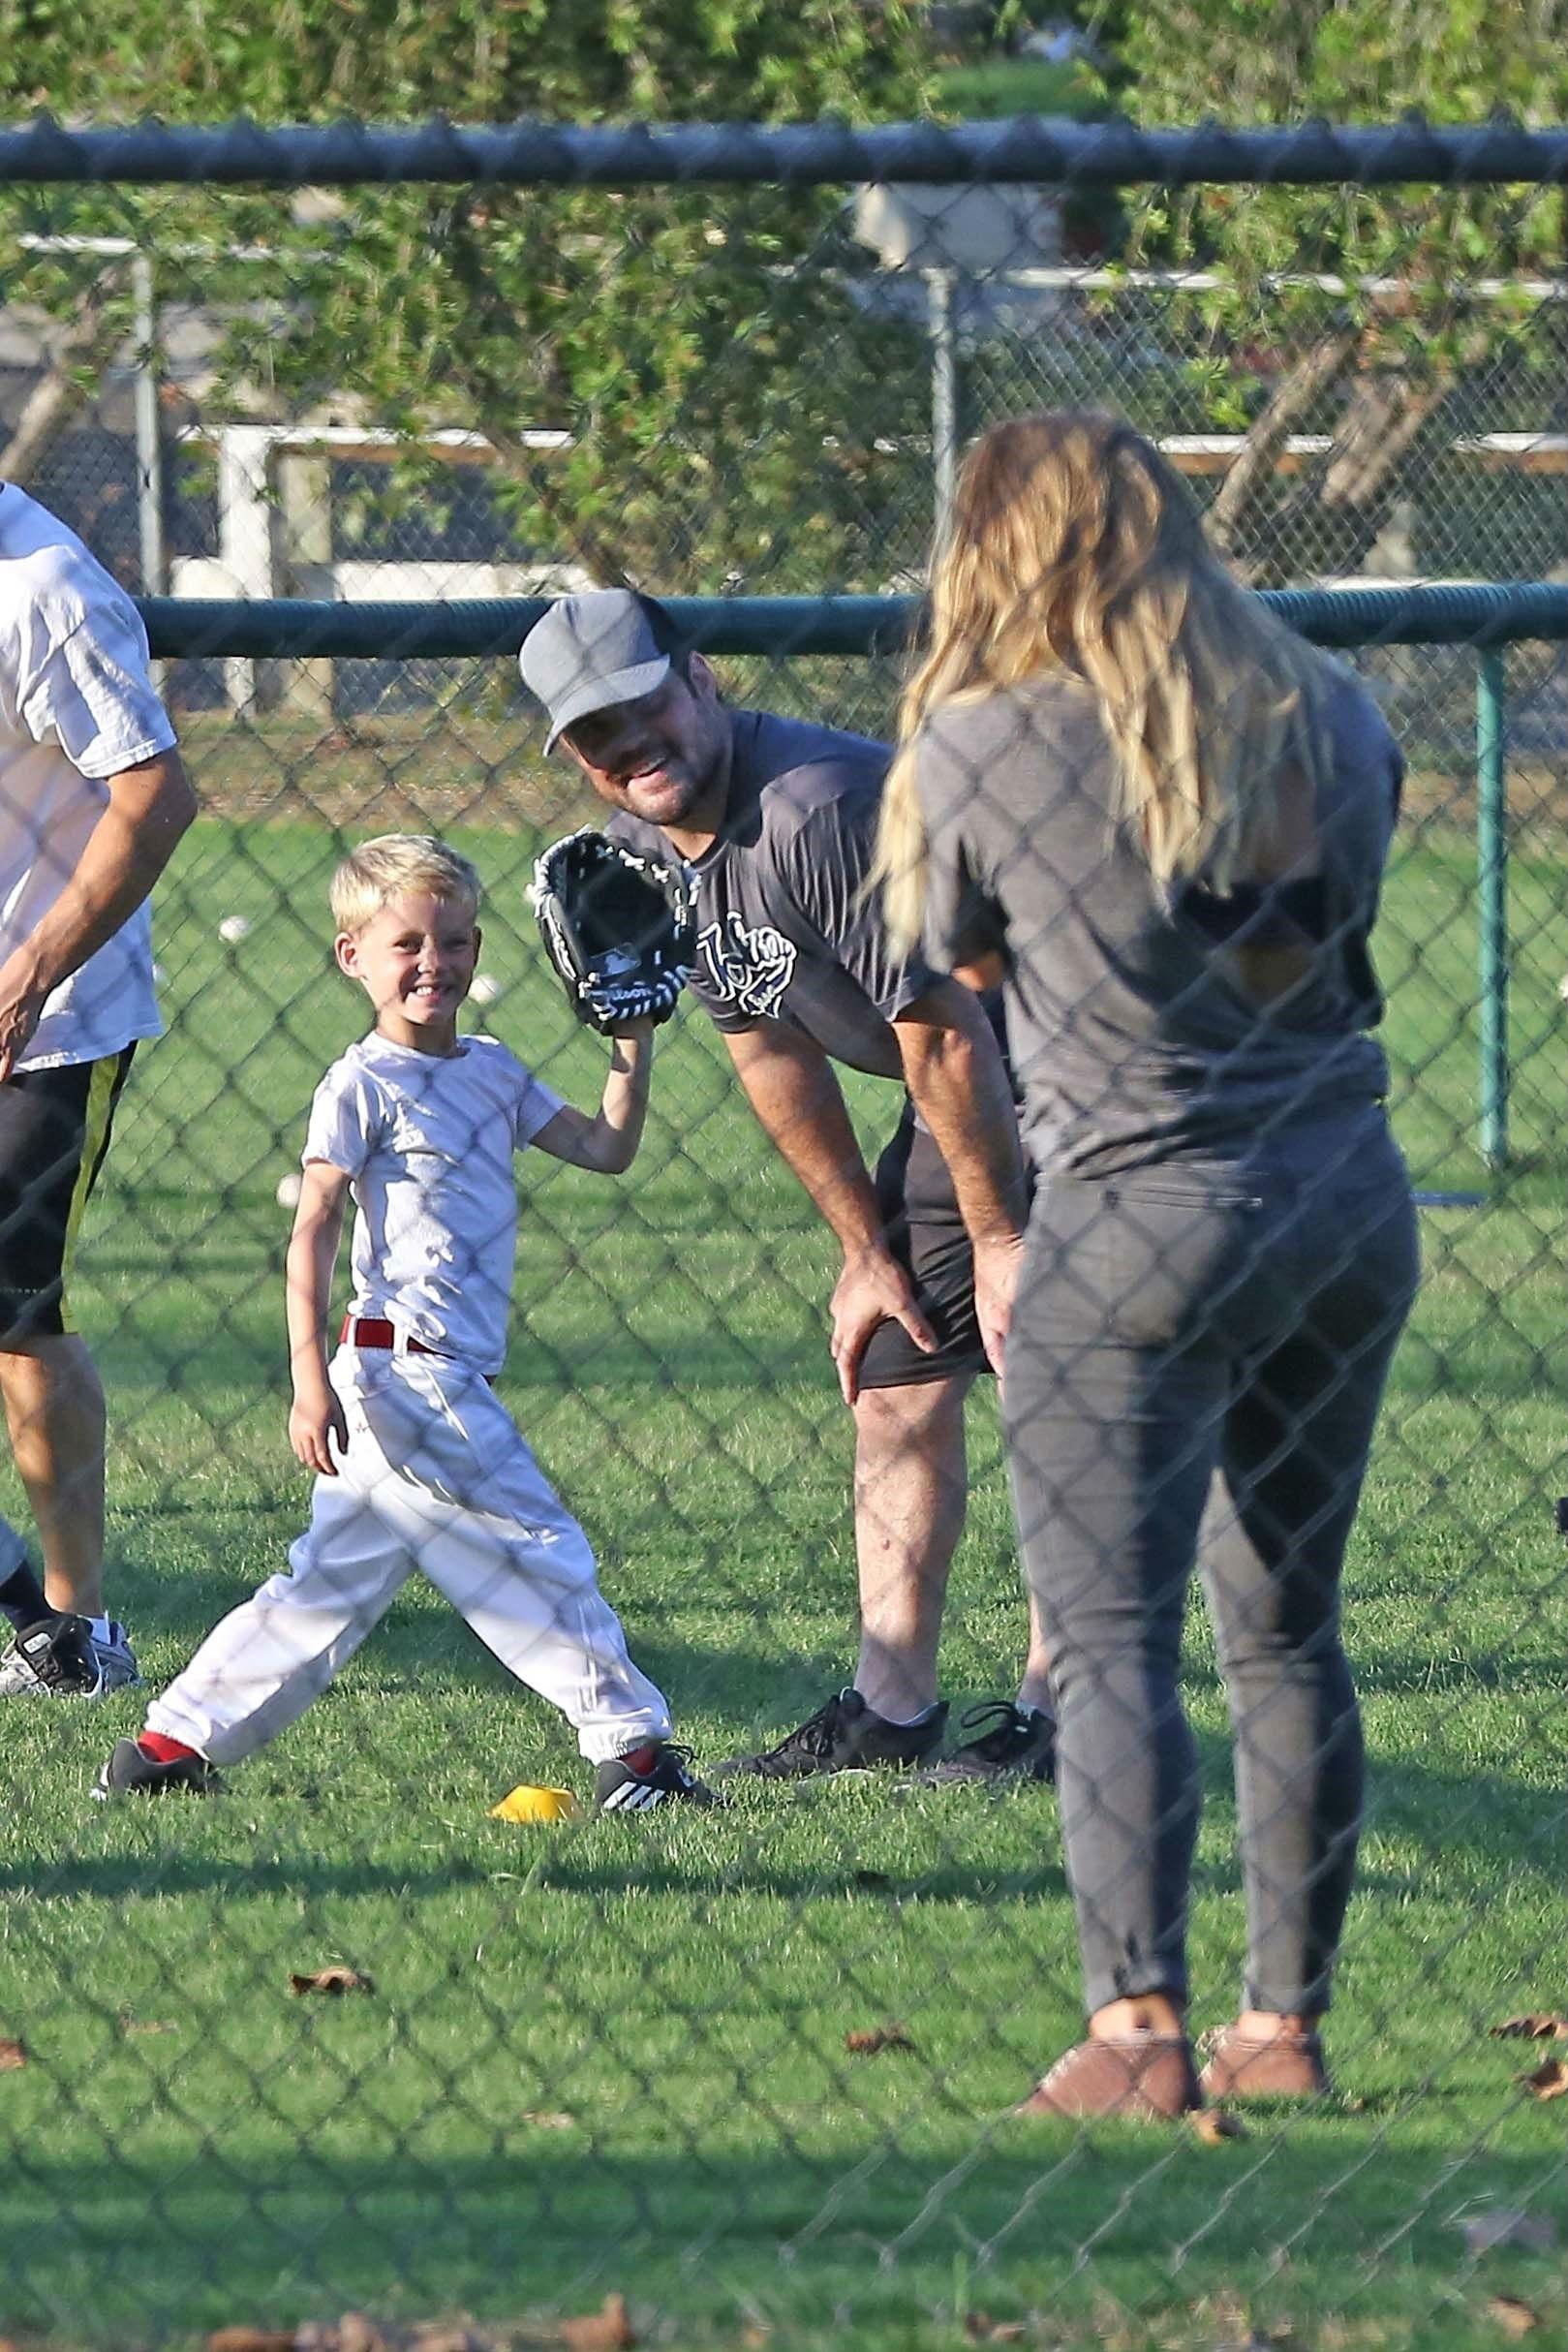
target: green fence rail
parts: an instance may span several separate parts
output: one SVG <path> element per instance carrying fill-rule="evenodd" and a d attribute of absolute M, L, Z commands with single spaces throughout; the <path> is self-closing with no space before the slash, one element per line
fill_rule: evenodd
<path fill-rule="evenodd" d="M 1477 652 L 1476 759 L 1479 1024 L 1478 1147 L 1487 1166 L 1501 1170 L 1510 1160 L 1506 772 L 1507 739 L 1506 679 L 1498 647 L 1522 641 L 1568 642 L 1568 586 L 1546 581 L 1482 585 L 1261 591 L 1261 601 L 1310 640 L 1338 649 L 1422 645 L 1461 645 Z M 145 598 L 140 603 L 154 655 L 161 658 L 441 659 L 510 656 L 550 604 L 547 598 L 397 603 L 334 603 L 303 600 L 212 601 Z M 907 645 L 921 630 L 925 604 L 915 596 L 674 597 L 662 601 L 693 647 L 713 654 L 787 658 L 889 654 Z"/>

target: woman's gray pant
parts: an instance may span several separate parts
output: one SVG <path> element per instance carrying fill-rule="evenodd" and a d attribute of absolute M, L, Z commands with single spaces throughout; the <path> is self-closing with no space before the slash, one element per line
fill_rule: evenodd
<path fill-rule="evenodd" d="M 1176 1161 L 1099 1180 L 1051 1179 L 1036 1196 L 1006 1357 L 1003 1401 L 1022 1549 L 1052 1650 L 1058 1701 L 1061 1816 L 1091 2013 L 1115 1998 L 1156 1991 L 1185 1997 L 1185 1915 L 1200 1800 L 1195 1746 L 1181 1707 L 1177 1681 L 1184 1612 L 1203 1519 L 1203 1572 L 1231 1715 L 1248 1939 L 1245 2006 L 1282 2013 L 1322 2011 L 1351 1886 L 1362 1806 L 1363 1751 L 1358 1707 L 1340 1637 L 1338 1583 L 1390 1360 L 1418 1285 L 1418 1248 L 1409 1181 L 1378 1105 L 1251 1143 L 1242 1159 Z"/>

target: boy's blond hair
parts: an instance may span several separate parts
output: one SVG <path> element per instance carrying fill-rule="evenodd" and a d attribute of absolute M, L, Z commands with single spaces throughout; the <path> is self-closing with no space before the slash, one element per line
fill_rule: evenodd
<path fill-rule="evenodd" d="M 477 913 L 481 892 L 480 877 L 471 862 L 434 836 L 390 833 L 362 843 L 340 863 L 331 880 L 329 898 L 335 928 L 341 934 L 358 934 L 384 907 L 399 898 L 423 891 L 440 900 L 465 904 Z"/>

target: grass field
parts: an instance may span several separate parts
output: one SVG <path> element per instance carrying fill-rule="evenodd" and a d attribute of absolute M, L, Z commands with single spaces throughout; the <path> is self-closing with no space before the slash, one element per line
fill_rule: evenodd
<path fill-rule="evenodd" d="M 1321 2113 L 1262 2115 L 1242 2142 L 1015 2121 L 1008 2110 L 1079 2025 L 1073 1934 L 1050 1792 L 999 1802 L 853 1779 L 746 1793 L 721 1816 L 518 1829 L 486 1812 L 516 1779 L 587 1781 L 562 1725 L 515 1688 L 427 1589 L 412 1588 L 332 1693 L 211 1806 L 98 1810 L 86 1789 L 110 1738 L 139 1721 L 138 1701 L 6 1712 L 0 1835 L 0 2035 L 23 2040 L 30 2062 L 0 2077 L 5 2241 L 0 2333 L 65 2346 L 186 2346 L 228 2321 L 286 2327 L 344 2310 L 546 2321 L 623 2288 L 653 2341 L 940 2347 L 1015 2319 L 1035 2343 L 1492 2347 L 1501 2295 L 1530 2306 L 1544 2344 L 1568 2323 L 1560 2272 L 1545 2249 L 1467 2250 L 1464 2220 L 1559 2203 L 1562 2110 L 1526 2099 L 1513 2079 L 1543 2051 L 1486 2031 L 1514 2012 L 1561 2008 L 1561 1556 L 1548 1505 L 1563 1485 L 1560 857 L 1515 860 L 1516 1170 L 1492 1181 L 1474 1159 L 1473 936 L 1465 845 L 1435 830 L 1402 858 L 1382 937 L 1401 1130 L 1419 1185 L 1490 1197 L 1426 1213 L 1426 1293 L 1399 1364 L 1350 1573 L 1349 1629 L 1367 1706 L 1372 1806 L 1331 2045 L 1340 2090 Z M 600 1550 L 605 1583 L 701 1757 L 794 1721 L 847 1671 L 852 1625 L 847 1418 L 834 1406 L 822 1337 L 831 1254 L 805 1203 L 760 1145 L 694 1015 L 661 1047 L 646 1157 L 623 1185 L 527 1163 L 513 1346 L 502 1390 Z M 327 974 L 323 894 L 334 848 L 319 826 L 204 823 L 182 849 L 159 927 L 172 1035 L 138 1067 L 88 1234 L 81 1305 L 113 1398 L 112 1594 L 158 1683 L 285 1552 L 308 1501 L 286 1443 L 277 1178 L 292 1165 L 314 1079 L 359 1026 L 359 1000 Z M 972 1501 L 944 1655 L 954 1701 L 1010 1687 L 1023 1625 L 990 1396 L 972 1407 Z M 468 834 L 496 887 L 483 964 L 507 984 L 491 1024 L 580 1100 L 596 1099 L 602 1050 L 570 1028 L 524 933 L 525 836 Z M 1192 1922 L 1198 2026 L 1234 2003 L 1242 1929 L 1223 1700 L 1197 1613 L 1186 1683 L 1209 1791 Z M 293 2000 L 288 1975 L 342 1961 L 372 1974 L 373 1998 Z M 845 2031 L 896 2019 L 915 2048 L 856 2058 Z M 888 1107 L 871 1087 L 854 1100 L 871 1132 Z M 237 912 L 253 930 L 226 948 L 215 926 Z"/>

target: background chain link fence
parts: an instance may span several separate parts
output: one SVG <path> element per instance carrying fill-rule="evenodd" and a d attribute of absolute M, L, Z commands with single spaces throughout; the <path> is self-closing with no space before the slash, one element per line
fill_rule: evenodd
<path fill-rule="evenodd" d="M 183 2344 L 240 2321 L 324 2349 L 442 2320 L 451 2342 L 542 2341 L 619 2293 L 592 2341 L 1127 2344 L 1478 2345 L 1568 2324 L 1558 2266 L 1561 1906 L 1562 1072 L 1568 684 L 1560 626 L 1504 643 L 1404 642 L 1383 608 L 1353 659 L 1400 733 L 1410 773 L 1377 945 L 1399 1135 L 1424 1201 L 1425 1287 L 1394 1373 L 1347 1577 L 1347 1623 L 1371 1750 L 1369 1812 L 1332 2035 L 1336 2096 L 1223 2142 L 1016 2121 L 1010 2109 L 1080 2025 L 1077 1957 L 1051 1791 L 904 1790 L 877 1774 L 742 1790 L 722 1815 L 522 1827 L 490 1814 L 515 1781 L 586 1785 L 569 1738 L 416 1582 L 323 1699 L 209 1807 L 89 1808 L 91 1773 L 141 1707 L 8 1709 L 1 1732 L 0 2139 L 7 2187 L 0 2326 L 27 2343 Z M 527 598 L 623 579 L 692 598 L 900 596 L 918 589 L 958 452 L 984 424 L 1042 404 L 1115 405 L 1166 447 L 1260 588 L 1568 579 L 1568 381 L 1557 144 L 1521 132 L 1151 136 L 1040 125 L 879 135 L 649 134 L 414 134 L 428 184 L 374 185 L 365 133 L 120 133 L 104 152 L 52 127 L 0 137 L 0 467 L 76 527 L 127 587 L 152 598 L 306 602 L 262 654 L 238 610 L 181 633 L 154 606 L 155 652 L 203 807 L 154 905 L 168 1038 L 140 1055 L 87 1226 L 77 1306 L 110 1393 L 110 1595 L 158 1688 L 218 1618 L 283 1564 L 309 1501 L 287 1448 L 281 1258 L 311 1089 L 364 1023 L 331 962 L 326 882 L 347 843 L 397 827 L 439 830 L 484 875 L 482 982 L 468 1016 L 590 1108 L 605 1063 L 545 975 L 523 893 L 539 844 L 594 815 L 519 695 L 503 615 L 485 657 L 324 653 L 320 603 Z M 598 1551 L 604 1587 L 701 1760 L 778 1737 L 850 1675 L 854 1635 L 850 1435 L 825 1354 L 833 1242 L 748 1115 L 706 1021 L 688 1006 L 661 1041 L 643 1157 L 621 1184 L 528 1161 L 506 1401 Z M 1025 1635 L 1002 1446 L 989 1389 L 970 1402 L 968 1518 L 948 1603 L 941 1680 L 955 1709 L 1012 1688 Z M 1228 2015 L 1242 1940 L 1226 1717 L 1206 1619 L 1193 1611 L 1185 1684 L 1208 1796 L 1191 1927 L 1201 2027 Z M 715 656 L 734 699 L 886 733 L 902 663 L 885 631 L 859 653 L 796 653 L 783 606 L 775 651 Z M 894 1090 L 847 1075 L 850 1109 L 870 1150 L 893 1130 Z M 291 1978 L 343 1966 L 369 1981 L 339 2000 L 291 1996 Z"/>

